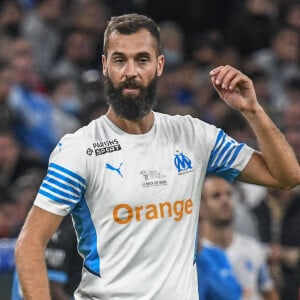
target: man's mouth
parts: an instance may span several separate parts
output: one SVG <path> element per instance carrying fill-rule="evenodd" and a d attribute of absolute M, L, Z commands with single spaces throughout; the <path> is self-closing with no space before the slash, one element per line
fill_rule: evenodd
<path fill-rule="evenodd" d="M 128 93 L 135 93 L 141 89 L 137 86 L 129 85 L 125 85 L 123 88 L 123 92 Z"/>

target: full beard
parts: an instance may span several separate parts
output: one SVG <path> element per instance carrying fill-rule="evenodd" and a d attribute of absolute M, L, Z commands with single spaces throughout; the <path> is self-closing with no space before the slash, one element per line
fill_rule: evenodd
<path fill-rule="evenodd" d="M 145 116 L 155 107 L 156 103 L 156 97 L 157 76 L 156 73 L 154 77 L 146 87 L 139 84 L 133 79 L 129 79 L 122 83 L 116 88 L 108 75 L 104 77 L 104 90 L 107 102 L 112 108 L 116 115 L 122 118 L 132 121 L 137 121 Z M 133 95 L 123 96 L 123 90 L 125 87 L 136 88 L 140 90 L 139 95 Z"/>

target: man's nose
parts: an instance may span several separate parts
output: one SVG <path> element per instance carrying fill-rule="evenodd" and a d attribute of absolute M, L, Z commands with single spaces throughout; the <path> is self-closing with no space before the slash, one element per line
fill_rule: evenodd
<path fill-rule="evenodd" d="M 136 65 L 134 61 L 131 61 L 129 60 L 126 65 L 125 74 L 126 77 L 133 77 L 137 76 L 137 72 Z"/>

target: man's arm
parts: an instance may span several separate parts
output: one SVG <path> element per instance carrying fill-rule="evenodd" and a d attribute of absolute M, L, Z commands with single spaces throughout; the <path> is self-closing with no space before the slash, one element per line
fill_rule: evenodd
<path fill-rule="evenodd" d="M 28 216 L 17 241 L 15 253 L 16 263 L 23 296 L 25 300 L 37 300 L 35 299 L 51 300 L 49 289 L 49 284 L 48 280 L 44 254 L 46 246 L 53 233 L 55 232 L 63 218 L 62 216 L 55 215 L 36 206 L 33 206 Z"/>
<path fill-rule="evenodd" d="M 229 106 L 240 111 L 247 120 L 255 133 L 260 148 L 260 152 L 254 152 L 250 160 L 245 168 L 238 177 L 237 179 L 241 181 L 272 187 L 276 187 L 285 189 L 289 189 L 300 184 L 300 169 L 299 164 L 293 151 L 283 135 L 265 112 L 257 100 L 252 80 L 238 70 L 230 66 L 220 66 L 211 71 L 210 74 L 212 83 L 219 95 Z"/>

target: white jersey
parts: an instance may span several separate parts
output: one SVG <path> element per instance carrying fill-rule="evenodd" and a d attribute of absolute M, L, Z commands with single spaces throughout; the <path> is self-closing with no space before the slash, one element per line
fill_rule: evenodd
<path fill-rule="evenodd" d="M 84 264 L 82 281 L 75 295 L 75 299 L 84 299 L 169 300 L 198 300 L 196 268 L 194 264 L 199 209 L 203 180 L 208 172 L 218 174 L 232 181 L 246 165 L 254 150 L 229 138 L 222 130 L 189 116 L 170 116 L 154 112 L 154 125 L 148 133 L 139 135 L 128 134 L 118 128 L 105 115 L 74 133 L 63 137 L 51 155 L 48 172 L 40 188 L 34 204 L 57 215 L 72 214 L 78 239 L 78 249 L 84 259 Z"/>
<path fill-rule="evenodd" d="M 249 293 L 249 297 L 245 298 L 248 300 L 257 300 L 262 299 L 259 292 L 270 291 L 273 287 L 273 281 L 269 272 L 267 264 L 266 252 L 263 247 L 258 241 L 251 237 L 237 233 L 235 233 L 233 241 L 231 245 L 226 249 L 230 262 L 232 263 L 235 274 L 241 285 L 243 289 L 246 289 Z"/>

